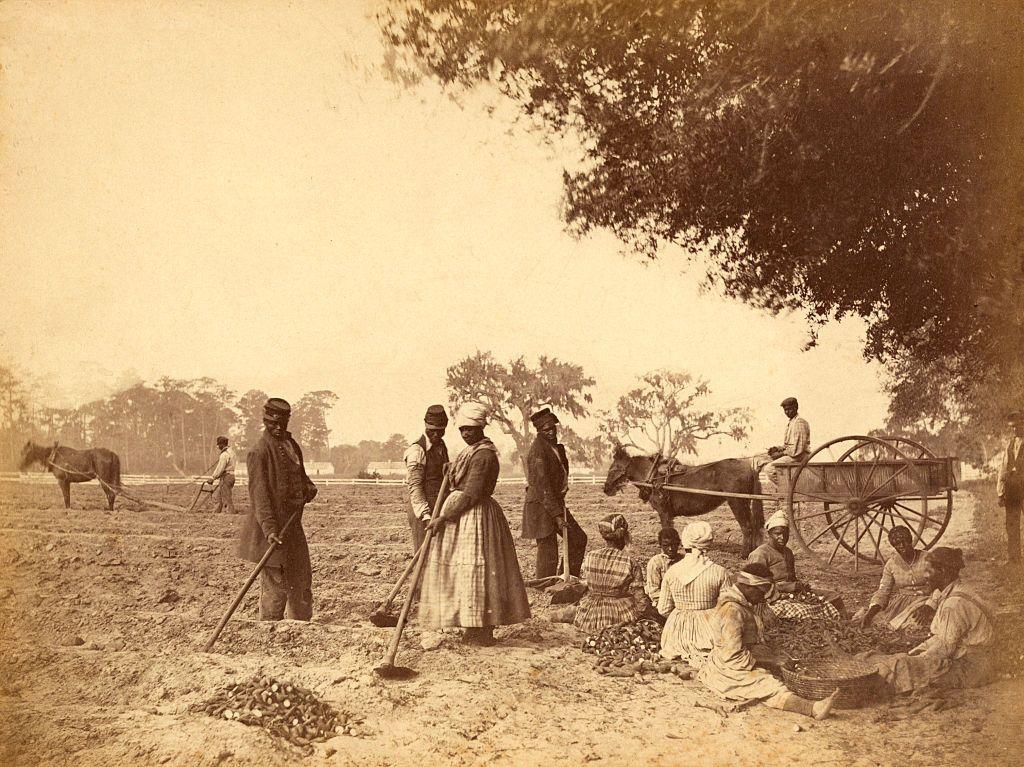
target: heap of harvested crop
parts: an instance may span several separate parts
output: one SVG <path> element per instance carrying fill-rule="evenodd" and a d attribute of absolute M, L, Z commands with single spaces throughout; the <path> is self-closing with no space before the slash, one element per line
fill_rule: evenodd
<path fill-rule="evenodd" d="M 630 677 L 640 673 L 675 673 L 683 678 L 690 678 L 692 671 L 685 665 L 664 660 L 660 655 L 661 626 L 651 620 L 641 620 L 634 623 L 606 628 L 597 634 L 585 637 L 581 648 L 583 652 L 598 655 L 594 665 L 599 674 L 616 677 Z"/>
<path fill-rule="evenodd" d="M 769 639 L 782 653 L 796 659 L 805 660 L 821 659 L 852 655 L 865 651 L 872 651 L 887 654 L 906 652 L 924 640 L 930 634 L 926 628 L 896 632 L 882 626 L 872 626 L 864 628 L 840 620 L 817 618 L 815 619 L 793 620 L 781 619 L 777 628 L 771 630 Z"/>
<path fill-rule="evenodd" d="M 363 718 L 343 712 L 338 713 L 309 690 L 294 684 L 264 676 L 225 688 L 205 703 L 195 706 L 193 710 L 224 719 L 238 721 L 246 725 L 262 727 L 275 736 L 301 747 L 308 747 L 312 742 L 323 741 L 340 734 L 360 735 Z"/>

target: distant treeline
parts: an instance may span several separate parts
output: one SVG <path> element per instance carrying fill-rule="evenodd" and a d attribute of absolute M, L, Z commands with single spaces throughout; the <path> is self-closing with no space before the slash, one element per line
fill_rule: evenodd
<path fill-rule="evenodd" d="M 211 378 L 175 379 L 164 377 L 152 384 L 139 383 L 107 397 L 72 408 L 55 408 L 41 401 L 35 385 L 9 367 L 0 365 L 0 461 L 6 471 L 16 468 L 23 444 L 30 439 L 46 443 L 57 441 L 72 447 L 101 446 L 114 450 L 121 457 L 123 473 L 200 474 L 216 459 L 215 438 L 227 434 L 242 454 L 258 438 L 262 428 L 262 406 L 268 395 L 256 388 L 239 395 Z M 326 418 L 337 398 L 331 391 L 310 391 L 293 404 L 293 414 L 289 427 L 303 447 L 308 460 L 328 460 L 331 456 Z"/>

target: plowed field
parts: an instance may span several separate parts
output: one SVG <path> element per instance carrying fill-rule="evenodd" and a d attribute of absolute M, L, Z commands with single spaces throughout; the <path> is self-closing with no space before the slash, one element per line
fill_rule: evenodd
<path fill-rule="evenodd" d="M 314 618 L 312 623 L 255 621 L 255 588 L 231 621 L 212 655 L 199 650 L 251 568 L 233 556 L 233 535 L 242 515 L 140 511 L 123 501 L 109 514 L 95 485 L 73 487 L 74 509 L 64 510 L 57 485 L 0 484 L 0 728 L 0 763 L 23 765 L 280 765 L 301 760 L 310 765 L 538 764 L 849 765 L 1017 765 L 1024 742 L 1019 724 L 1024 683 L 1014 678 L 962 695 L 956 708 L 897 721 L 886 708 L 846 711 L 823 723 L 757 707 L 730 714 L 698 684 L 667 675 L 611 680 L 595 673 L 574 629 L 548 621 L 547 595 L 531 591 L 535 617 L 526 624 L 499 629 L 496 647 L 471 649 L 449 635 L 438 649 L 423 651 L 415 620 L 404 638 L 398 661 L 420 671 L 411 682 L 386 682 L 373 675 L 391 633 L 366 621 L 411 556 L 403 487 L 324 488 L 304 516 L 314 567 Z M 311 689 L 334 706 L 366 717 L 361 736 L 338 735 L 307 756 L 272 739 L 264 730 L 190 711 L 222 688 L 258 674 L 286 678 Z M 969 565 L 965 576 L 1003 610 L 1021 610 L 1021 586 L 991 559 L 1002 554 L 999 516 L 989 496 L 978 490 L 959 492 L 953 524 L 942 542 L 966 547 Z M 631 491 L 608 499 L 595 487 L 572 487 L 571 508 L 593 541 L 598 518 L 616 509 L 628 515 L 634 530 L 634 554 L 645 559 L 655 552 L 656 517 Z M 802 578 L 846 593 L 848 606 L 860 606 L 877 583 L 877 571 L 828 573 L 798 559 Z M 708 515 L 717 533 L 713 559 L 737 567 L 740 536 L 727 508 Z M 518 536 L 523 487 L 501 486 L 497 496 Z M 188 488 L 132 487 L 133 494 L 187 506 Z M 524 576 L 533 576 L 533 546 L 517 540 Z M 249 508 L 245 489 L 234 491 L 240 512 Z"/>

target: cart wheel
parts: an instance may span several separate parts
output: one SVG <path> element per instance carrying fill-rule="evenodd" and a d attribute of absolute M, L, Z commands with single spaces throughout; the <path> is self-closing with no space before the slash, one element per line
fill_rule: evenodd
<path fill-rule="evenodd" d="M 861 561 L 882 564 L 882 543 L 889 531 L 900 524 L 909 527 L 918 544 L 928 549 L 939 538 L 947 525 L 952 503 L 951 490 L 940 496 L 929 496 L 928 464 L 905 452 L 892 441 L 866 436 L 851 436 L 830 441 L 817 449 L 794 471 L 788 492 L 787 503 L 795 540 L 802 550 L 831 566 L 837 561 L 852 560 L 855 570 Z M 935 502 L 939 499 L 945 500 L 945 508 Z"/>

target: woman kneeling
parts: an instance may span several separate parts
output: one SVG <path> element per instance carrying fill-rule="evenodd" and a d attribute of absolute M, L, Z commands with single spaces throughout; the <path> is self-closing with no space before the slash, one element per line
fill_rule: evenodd
<path fill-rule="evenodd" d="M 825 719 L 829 714 L 838 690 L 824 700 L 814 701 L 802 698 L 786 689 L 784 684 L 764 669 L 757 667 L 757 654 L 767 654 L 761 629 L 753 610 L 754 606 L 763 602 L 772 585 L 771 575 L 765 566 L 757 563 L 748 565 L 736 575 L 736 584 L 722 588 L 713 622 L 714 632 L 712 651 L 696 677 L 707 688 L 727 699 L 742 701 L 760 701 L 770 707 L 798 713 L 818 719 Z"/>

